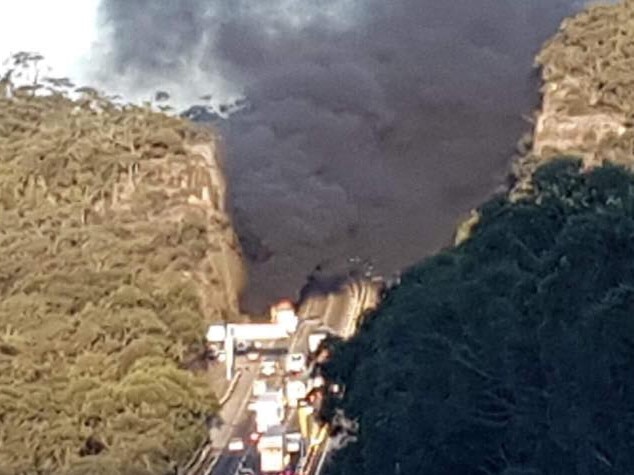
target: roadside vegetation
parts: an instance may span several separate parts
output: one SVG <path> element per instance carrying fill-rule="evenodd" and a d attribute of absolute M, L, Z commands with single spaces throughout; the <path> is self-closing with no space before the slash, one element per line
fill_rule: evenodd
<path fill-rule="evenodd" d="M 186 121 L 134 106 L 119 106 L 89 89 L 74 92 L 66 81 L 42 79 L 30 86 L 16 87 L 9 72 L 0 83 L 0 474 L 124 475 L 168 473 L 175 463 L 187 459 L 205 434 L 205 418 L 218 409 L 205 374 L 194 374 L 185 365 L 200 352 L 206 323 L 228 317 L 228 302 L 204 303 L 205 289 L 195 277 L 204 276 L 209 286 L 221 284 L 207 254 L 217 249 L 221 232 L 232 233 L 227 222 L 214 222 L 205 206 L 191 205 L 192 183 L 205 177 L 203 160 L 188 150 L 188 143 L 209 143 L 214 137 L 190 126 Z M 34 58 L 24 55 L 16 59 L 16 70 Z"/>
<path fill-rule="evenodd" d="M 344 400 L 329 400 L 330 416 L 338 409 L 360 424 L 356 440 L 337 453 L 328 473 L 333 475 L 442 474 L 502 474 L 561 475 L 634 473 L 634 418 L 634 221 L 634 174 L 609 163 L 584 174 L 581 159 L 563 158 L 539 167 L 532 178 L 533 192 L 517 200 L 497 196 L 479 209 L 480 219 L 468 240 L 427 260 L 403 273 L 401 284 L 388 292 L 380 307 L 366 318 L 357 335 L 348 343 L 335 343 L 333 359 L 324 368 L 331 382 L 345 386 Z"/>
<path fill-rule="evenodd" d="M 346 387 L 343 399 L 329 398 L 322 416 L 340 423 L 342 414 L 358 424 L 347 424 L 353 441 L 336 454 L 328 475 L 449 475 L 527 475 L 634 474 L 634 258 L 634 214 L 632 56 L 634 49 L 634 2 L 627 0 L 608 5 L 593 6 L 565 21 L 535 59 L 543 77 L 543 101 L 532 133 L 521 141 L 509 193 L 495 197 L 472 213 L 456 232 L 456 246 L 406 270 L 399 285 L 388 291 L 380 307 L 365 319 L 358 334 L 348 343 L 336 342 L 325 370 L 331 381 Z"/>

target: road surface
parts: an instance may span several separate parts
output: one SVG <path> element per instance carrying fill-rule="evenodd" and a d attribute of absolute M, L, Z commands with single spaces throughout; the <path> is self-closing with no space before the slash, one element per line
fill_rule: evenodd
<path fill-rule="evenodd" d="M 330 438 L 326 438 L 314 451 L 310 452 L 304 468 L 300 475 L 318 475 L 322 473 L 332 447 L 337 444 L 333 444 L 334 439 Z M 361 310 L 375 307 L 380 299 L 380 289 L 378 285 L 373 285 L 368 283 L 361 288 L 361 292 L 358 296 Z M 344 337 L 349 337 L 355 332 L 355 318 L 354 318 L 348 322 L 347 326 L 343 332 Z"/>
<path fill-rule="evenodd" d="M 221 416 L 225 423 L 222 429 L 212 436 L 213 446 L 220 454 L 209 475 L 234 475 L 244 457 L 244 466 L 255 468 L 257 464 L 257 452 L 254 446 L 247 445 L 245 451 L 233 453 L 226 449 L 228 443 L 231 438 L 237 437 L 247 440 L 255 425 L 250 411 L 246 409 L 251 396 L 252 385 L 257 376 L 258 363 L 248 362 L 243 356 L 236 360 L 236 368 L 242 368 L 242 376 L 231 398 L 222 409 Z M 308 320 L 301 324 L 289 345 L 290 352 L 308 352 L 307 339 L 309 332 L 324 324 L 331 328 L 338 334 L 348 334 L 360 310 L 360 283 L 344 286 L 338 293 L 310 296 L 298 310 L 298 314 L 302 320 Z M 292 409 L 287 420 L 295 420 L 296 409 Z M 316 316 L 322 317 L 319 319 L 310 318 Z"/>

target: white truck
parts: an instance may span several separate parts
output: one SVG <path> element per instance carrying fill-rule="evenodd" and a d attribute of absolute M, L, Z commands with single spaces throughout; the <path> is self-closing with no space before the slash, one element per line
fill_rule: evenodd
<path fill-rule="evenodd" d="M 286 452 L 285 435 L 284 427 L 278 425 L 270 428 L 267 431 L 260 439 L 257 446 L 259 455 L 260 467 L 259 473 L 263 475 L 273 474 L 277 475 L 284 470 L 289 459 Z"/>
<path fill-rule="evenodd" d="M 303 441 L 302 436 L 300 432 L 285 433 L 286 445 L 286 451 L 291 454 L 294 453 L 301 452 L 302 450 Z"/>
<path fill-rule="evenodd" d="M 294 305 L 288 300 L 282 300 L 270 308 L 270 314 L 272 323 L 280 325 L 285 328 L 288 333 L 291 334 L 295 332 L 299 323 L 299 319 L 295 312 Z"/>
<path fill-rule="evenodd" d="M 262 394 L 266 393 L 269 388 L 269 385 L 266 379 L 258 379 L 254 381 L 252 388 L 252 392 L 255 397 L 262 395 Z"/>
<path fill-rule="evenodd" d="M 288 379 L 285 386 L 286 388 L 286 401 L 290 407 L 297 407 L 300 400 L 304 399 L 306 395 L 306 385 L 303 381 L 296 379 Z"/>
<path fill-rule="evenodd" d="M 284 397 L 283 393 L 280 389 L 279 391 L 272 391 L 261 394 L 254 402 L 249 405 L 249 409 L 255 411 L 256 429 L 257 433 L 265 433 L 270 427 L 282 424 L 285 417 Z"/>
<path fill-rule="evenodd" d="M 326 330 L 319 330 L 312 333 L 308 335 L 308 346 L 310 353 L 314 353 L 316 351 L 320 344 L 330 333 Z"/>

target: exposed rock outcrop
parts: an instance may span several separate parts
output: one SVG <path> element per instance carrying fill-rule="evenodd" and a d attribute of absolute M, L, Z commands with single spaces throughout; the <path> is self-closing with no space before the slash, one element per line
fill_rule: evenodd
<path fill-rule="evenodd" d="M 634 0 L 624 0 L 613 5 L 594 5 L 563 21 L 557 33 L 547 41 L 535 59 L 535 66 L 541 68 L 541 107 L 534 115 L 532 132 L 521 138 L 511 167 L 509 185 L 514 199 L 521 197 L 531 190 L 531 176 L 535 169 L 545 161 L 561 155 L 581 157 L 586 170 L 607 161 L 634 168 Z M 459 226 L 453 241 L 458 244 L 468 238 L 470 228 L 478 222 L 477 213 L 473 214 Z"/>
<path fill-rule="evenodd" d="M 0 471 L 13 474 L 50 473 L 69 475 L 102 473 L 121 474 L 167 473 L 175 464 L 186 460 L 205 435 L 205 419 L 219 408 L 206 374 L 194 374 L 186 367 L 201 351 L 204 332 L 209 322 L 239 318 L 238 297 L 244 282 L 241 250 L 226 209 L 226 185 L 222 172 L 222 144 L 214 133 L 186 121 L 139 107 L 117 105 L 89 89 L 79 90 L 77 99 L 61 92 L 59 80 L 18 88 L 7 74 L 0 84 Z"/>
<path fill-rule="evenodd" d="M 634 165 L 634 35 L 634 2 L 628 0 L 612 5 L 595 5 L 562 22 L 559 30 L 544 46 L 536 58 L 536 65 L 541 67 L 543 85 L 542 90 L 542 104 L 536 120 L 531 151 L 533 166 L 557 155 L 574 155 L 583 158 L 585 167 L 590 168 L 606 160 L 628 166 Z"/>

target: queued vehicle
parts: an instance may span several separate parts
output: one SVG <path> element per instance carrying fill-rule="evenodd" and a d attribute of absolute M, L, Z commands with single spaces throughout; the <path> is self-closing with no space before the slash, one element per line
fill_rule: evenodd
<path fill-rule="evenodd" d="M 260 364 L 260 373 L 266 376 L 272 376 L 276 374 L 278 370 L 278 364 L 277 360 L 273 357 L 268 356 L 263 358 Z"/>
<path fill-rule="evenodd" d="M 286 455 L 285 432 L 283 426 L 274 426 L 267 429 L 266 433 L 262 435 L 258 443 L 258 450 L 260 457 L 260 469 L 262 474 L 278 474 L 284 470 L 288 464 Z"/>
<path fill-rule="evenodd" d="M 243 439 L 239 437 L 233 437 L 229 442 L 228 446 L 228 450 L 231 452 L 239 452 L 243 450 L 244 450 L 245 446 Z"/>
<path fill-rule="evenodd" d="M 300 373 L 306 370 L 306 358 L 304 354 L 299 352 L 297 353 L 291 353 L 286 356 L 285 363 L 285 369 L 287 373 L 294 374 Z"/>
<path fill-rule="evenodd" d="M 285 386 L 285 393 L 287 404 L 291 407 L 297 407 L 300 401 L 304 399 L 306 395 L 307 386 L 302 380 L 298 379 L 287 379 Z"/>

